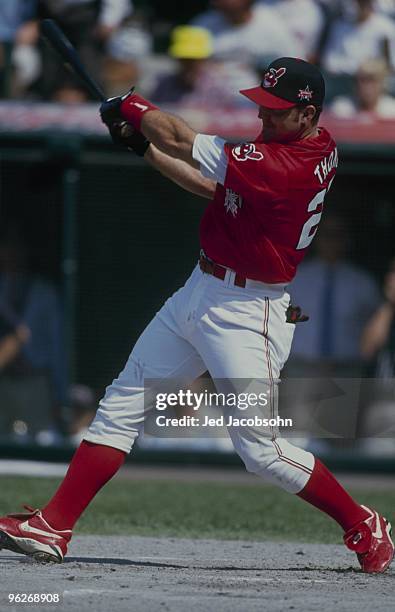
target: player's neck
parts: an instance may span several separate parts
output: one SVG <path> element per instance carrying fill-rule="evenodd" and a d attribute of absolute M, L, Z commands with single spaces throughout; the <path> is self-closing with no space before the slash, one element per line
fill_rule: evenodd
<path fill-rule="evenodd" d="M 318 126 L 314 126 L 310 128 L 309 128 L 302 133 L 301 134 L 299 138 L 300 139 L 314 138 L 320 135 L 320 130 Z"/>

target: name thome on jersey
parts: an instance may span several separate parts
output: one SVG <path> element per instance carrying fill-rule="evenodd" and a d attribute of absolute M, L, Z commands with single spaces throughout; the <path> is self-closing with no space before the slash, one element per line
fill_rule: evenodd
<path fill-rule="evenodd" d="M 319 180 L 322 185 L 326 179 L 333 168 L 338 168 L 338 151 L 335 147 L 329 156 L 325 158 L 315 167 L 314 174 Z"/>

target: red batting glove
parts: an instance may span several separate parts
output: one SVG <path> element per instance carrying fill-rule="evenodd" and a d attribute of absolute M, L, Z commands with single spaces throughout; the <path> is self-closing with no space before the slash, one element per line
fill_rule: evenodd
<path fill-rule="evenodd" d="M 133 125 L 136 130 L 141 131 L 141 123 L 145 113 L 154 110 L 159 110 L 157 106 L 148 101 L 141 96 L 135 93 L 131 93 L 125 97 L 121 103 L 120 108 L 120 112 L 123 118 Z"/>

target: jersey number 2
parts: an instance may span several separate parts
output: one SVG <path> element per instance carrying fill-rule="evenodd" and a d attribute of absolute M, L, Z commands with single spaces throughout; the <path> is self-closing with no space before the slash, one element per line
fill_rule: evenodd
<path fill-rule="evenodd" d="M 311 216 L 306 222 L 303 227 L 299 240 L 297 247 L 296 246 L 297 250 L 301 250 L 307 248 L 311 243 L 318 229 L 318 225 L 321 219 L 323 210 Z M 311 201 L 308 206 L 307 211 L 312 212 L 316 210 L 324 201 L 324 199 L 332 184 L 334 177 L 333 177 L 328 186 L 328 187 L 320 191 Z M 315 228 L 313 232 L 313 228 Z"/>

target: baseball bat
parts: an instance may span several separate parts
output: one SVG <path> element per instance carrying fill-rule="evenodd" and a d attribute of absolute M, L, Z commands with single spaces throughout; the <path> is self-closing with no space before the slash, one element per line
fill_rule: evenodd
<path fill-rule="evenodd" d="M 85 87 L 93 97 L 100 101 L 104 101 L 106 97 L 103 91 L 87 72 L 77 52 L 71 43 L 53 19 L 44 19 L 41 23 L 41 36 L 45 39 L 61 58 L 66 67 L 79 77 Z"/>

